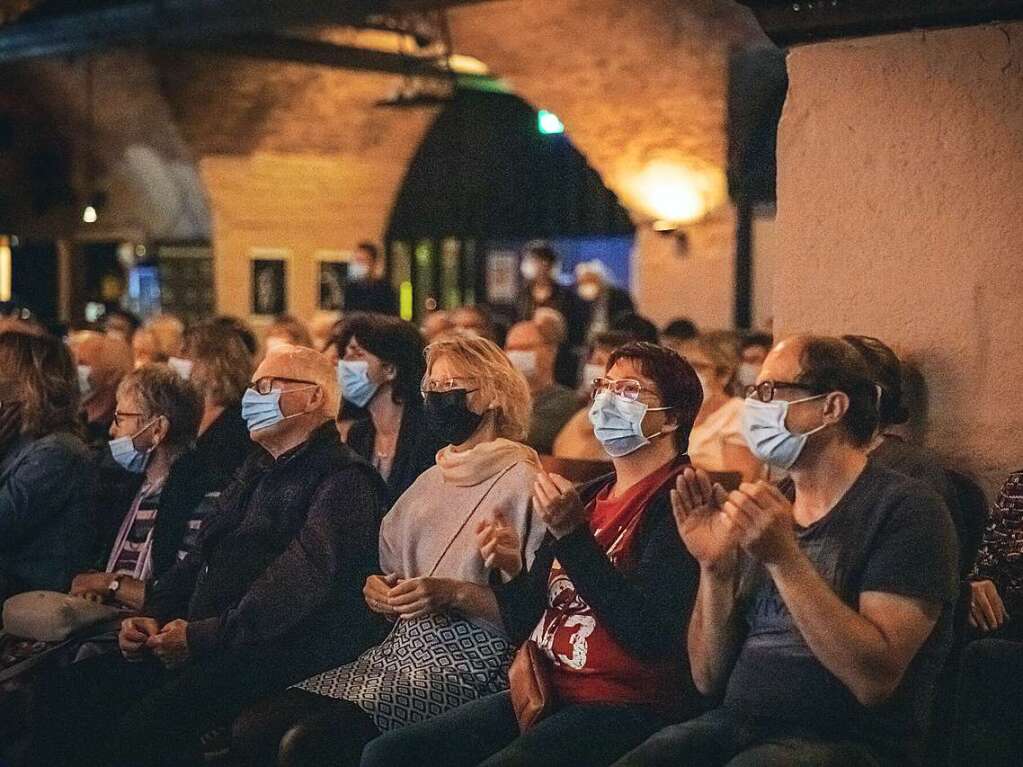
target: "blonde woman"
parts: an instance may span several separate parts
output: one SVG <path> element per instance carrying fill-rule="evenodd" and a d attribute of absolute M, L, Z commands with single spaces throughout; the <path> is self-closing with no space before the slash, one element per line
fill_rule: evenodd
<path fill-rule="evenodd" d="M 518 536 L 527 563 L 540 543 L 545 529 L 532 512 L 530 499 L 539 464 L 536 453 L 521 443 L 528 426 L 531 404 L 526 382 L 496 345 L 481 337 L 451 336 L 427 347 L 427 371 L 423 381 L 424 411 L 428 425 L 447 446 L 438 452 L 436 465 L 425 471 L 400 498 L 382 522 L 380 538 L 381 573 L 368 578 L 363 592 L 370 608 L 395 624 L 387 638 L 351 664 L 318 675 L 243 714 L 235 725 L 233 748 L 246 764 L 358 764 L 363 746 L 381 733 L 430 718 L 507 686 L 506 672 L 513 651 L 490 583 L 501 576 L 480 555 L 475 532 L 488 524 L 502 526 Z"/>
<path fill-rule="evenodd" d="M 738 359 L 733 349 L 727 342 L 708 335 L 701 335 L 678 345 L 677 349 L 696 371 L 703 388 L 703 403 L 697 417 L 690 437 L 688 454 L 694 466 L 713 472 L 739 472 L 744 481 L 750 481 L 760 475 L 762 467 L 750 451 L 742 434 L 741 425 L 743 398 L 732 396 L 731 392 L 738 367 Z"/>

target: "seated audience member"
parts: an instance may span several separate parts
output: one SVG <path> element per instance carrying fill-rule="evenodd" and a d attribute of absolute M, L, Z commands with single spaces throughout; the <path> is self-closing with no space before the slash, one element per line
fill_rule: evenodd
<path fill-rule="evenodd" d="M 467 334 L 474 335 L 496 342 L 497 335 L 492 318 L 483 306 L 476 305 L 471 306 L 463 306 L 450 312 L 450 317 L 455 329 Z"/>
<path fill-rule="evenodd" d="M 341 320 L 341 312 L 320 310 L 316 312 L 308 324 L 309 333 L 313 348 L 322 353 L 329 355 L 329 349 L 333 346 L 332 341 L 338 324 Z"/>
<path fill-rule="evenodd" d="M 348 268 L 344 297 L 344 312 L 370 312 L 396 316 L 400 313 L 397 293 L 388 281 L 379 277 L 382 268 L 379 250 L 375 243 L 363 242 L 357 245 Z"/>
<path fill-rule="evenodd" d="M 0 332 L 0 602 L 15 593 L 32 590 L 68 591 L 73 576 L 89 565 L 95 534 L 93 523 L 94 480 L 91 454 L 77 434 L 79 399 L 76 370 L 68 348 L 53 336 Z"/>
<path fill-rule="evenodd" d="M 1009 475 L 992 507 L 977 561 L 970 577 L 972 592 L 969 622 L 978 632 L 1023 642 L 1023 516 L 1023 470 Z"/>
<path fill-rule="evenodd" d="M 545 340 L 554 346 L 556 353 L 554 365 L 554 377 L 556 382 L 571 389 L 575 389 L 578 385 L 579 361 L 577 350 L 567 344 L 567 325 L 565 319 L 557 310 L 547 307 L 541 307 L 536 310 L 533 319 L 537 324 Z"/>
<path fill-rule="evenodd" d="M 554 367 L 557 348 L 542 332 L 538 323 L 534 321 L 518 322 L 510 328 L 506 339 L 505 350 L 512 364 L 526 379 L 532 399 L 532 410 L 526 443 L 542 454 L 551 454 L 555 437 L 576 411 L 577 403 L 575 391 L 554 381 Z"/>
<path fill-rule="evenodd" d="M 506 581 L 495 587 L 502 618 L 516 640 L 530 636 L 545 656 L 556 704 L 552 712 L 521 736 L 509 692 L 501 692 L 465 705 L 435 719 L 392 732 L 367 746 L 363 767 L 414 764 L 422 753 L 445 767 L 552 764 L 599 766 L 611 763 L 665 725 L 696 713 L 700 703 L 688 669 L 684 634 L 699 580 L 698 566 L 677 538 L 669 497 L 676 479 L 689 463 L 685 455 L 687 435 L 700 404 L 701 390 L 693 370 L 673 352 L 657 345 L 629 344 L 612 353 L 607 374 L 597 385 L 590 416 L 616 471 L 577 490 L 561 476 L 539 474 L 532 499 L 547 530 L 531 568 L 524 570 L 518 540 L 498 521 L 479 528 L 481 555 L 494 558 Z"/>
<path fill-rule="evenodd" d="M 161 507 L 161 492 L 179 458 L 187 452 L 195 439 L 202 413 L 201 399 L 195 388 L 166 365 L 148 365 L 137 369 L 122 380 L 117 393 L 117 406 L 111 430 L 109 448 L 115 461 L 126 471 L 141 476 L 141 485 L 122 520 L 111 548 L 106 553 L 103 572 L 80 572 L 72 581 L 71 594 L 141 610 L 149 581 L 159 577 L 183 555 L 188 525 L 188 509 L 173 509 L 186 515 L 182 520 Z M 157 564 L 155 552 L 158 548 L 169 553 Z"/>
<path fill-rule="evenodd" d="M 968 643 L 961 652 L 954 728 L 955 738 L 952 756 L 948 764 L 963 767 L 974 765 L 985 767 L 1018 767 L 1023 746 L 1023 718 L 1019 715 L 1023 707 L 1023 646 L 1017 641 L 989 637 Z"/>
<path fill-rule="evenodd" d="M 451 318 L 451 313 L 444 310 L 435 310 L 426 314 L 422 321 L 420 328 L 421 333 L 427 344 L 434 342 L 455 329 L 455 326 Z"/>
<path fill-rule="evenodd" d="M 657 344 L 659 340 L 659 335 L 656 325 L 648 319 L 638 314 L 632 313 L 625 313 L 613 319 L 610 330 L 627 333 L 637 340 Z"/>
<path fill-rule="evenodd" d="M 68 344 L 76 361 L 81 400 L 81 410 L 84 418 L 87 441 L 90 445 L 105 447 L 113 421 L 116 404 L 116 392 L 121 381 L 133 368 L 133 357 L 131 349 L 126 343 L 117 338 L 90 331 L 72 334 Z"/>
<path fill-rule="evenodd" d="M 132 338 L 132 346 L 135 358 L 135 367 L 156 362 L 167 362 L 169 359 L 179 357 L 183 349 L 185 328 L 183 322 L 172 314 L 162 314 L 154 317 L 147 322 L 141 330 L 136 331 Z"/>
<path fill-rule="evenodd" d="M 131 346 L 135 332 L 139 329 L 141 323 L 138 317 L 129 311 L 119 307 L 115 307 L 106 311 L 103 315 L 100 323 L 104 334 L 121 341 Z"/>
<path fill-rule="evenodd" d="M 283 345 L 290 345 L 309 348 L 313 348 L 313 342 L 305 323 L 290 315 L 278 315 L 267 328 L 264 338 L 264 346 L 267 352 Z"/>
<path fill-rule="evenodd" d="M 952 609 L 958 590 L 954 531 L 941 499 L 923 484 L 868 460 L 867 447 L 877 425 L 876 391 L 862 360 L 848 344 L 837 338 L 798 336 L 783 341 L 768 355 L 744 414 L 746 439 L 760 459 L 790 472 L 796 498 L 791 504 L 773 484 L 745 483 L 729 494 L 700 471 L 684 473 L 673 499 L 680 536 L 700 565 L 700 585 L 687 639 L 694 682 L 703 695 L 723 695 L 723 706 L 686 723 L 667 728 L 622 759 L 618 765 L 895 765 L 919 764 L 935 683 L 951 641 Z"/>
<path fill-rule="evenodd" d="M 201 418 L 195 443 L 175 464 L 161 495 L 161 513 L 165 512 L 180 525 L 186 525 L 184 550 L 192 550 L 202 521 L 216 506 L 216 500 L 251 454 L 256 450 L 242 414 L 242 401 L 253 372 L 254 360 L 243 340 L 237 332 L 214 321 L 205 321 L 189 329 L 185 338 L 185 356 L 190 372 L 189 380 L 194 383 L 202 398 Z M 154 562 L 160 574 L 174 563 L 175 549 L 154 543 Z"/>
<path fill-rule="evenodd" d="M 575 269 L 576 281 L 576 293 L 578 297 L 584 325 L 583 339 L 589 341 L 599 334 L 609 331 L 611 320 L 616 316 L 627 313 L 634 313 L 635 309 L 632 299 L 628 291 L 613 284 L 610 280 L 605 266 L 600 260 L 594 260 L 578 264 Z"/>
<path fill-rule="evenodd" d="M 343 358 L 338 365 L 343 400 L 366 410 L 370 416 L 354 422 L 347 433 L 346 442 L 360 455 L 375 466 L 388 485 L 390 505 L 426 470 L 435 464 L 436 454 L 445 444 L 427 427 L 420 388 L 425 370 L 423 341 L 415 326 L 398 318 L 385 315 L 357 313 L 348 317 L 346 327 L 350 335 Z"/>
<path fill-rule="evenodd" d="M 43 680 L 39 688 L 35 735 L 29 763 L 53 765 L 105 764 L 142 765 L 191 763 L 198 735 L 234 718 L 241 707 L 324 669 L 353 658 L 381 637 L 381 620 L 367 609 L 360 590 L 368 575 L 379 571 L 376 548 L 385 488 L 373 469 L 340 442 L 332 421 L 338 407 L 336 372 L 323 356 L 310 349 L 283 345 L 266 355 L 243 398 L 242 411 L 253 440 L 264 449 L 254 453 L 219 499 L 217 510 L 203 527 L 198 550 L 176 564 L 150 589 L 141 616 L 124 620 L 119 637 L 120 652 L 81 661 Z"/>
<path fill-rule="evenodd" d="M 669 322 L 662 330 L 660 336 L 662 345 L 672 349 L 678 353 L 683 354 L 681 345 L 694 339 L 700 334 L 696 325 L 690 320 L 684 317 L 680 317 Z"/>
<path fill-rule="evenodd" d="M 689 442 L 689 458 L 695 466 L 709 472 L 739 472 L 744 481 L 750 481 L 761 473 L 761 465 L 750 451 L 742 432 L 743 399 L 730 394 L 738 362 L 729 345 L 717 342 L 704 334 L 678 345 L 681 354 L 695 369 L 703 388 L 703 403 L 695 422 Z"/>
<path fill-rule="evenodd" d="M 242 341 L 249 355 L 255 360 L 259 351 L 259 343 L 257 338 L 251 327 L 243 321 L 235 317 L 227 315 L 220 315 L 213 318 L 208 322 L 228 329 L 235 333 Z"/>
<path fill-rule="evenodd" d="M 744 335 L 740 342 L 740 363 L 737 373 L 737 378 L 740 390 L 744 391 L 746 387 L 755 383 L 766 356 L 773 346 L 773 340 L 770 334 L 761 332 L 751 332 Z"/>
<path fill-rule="evenodd" d="M 553 455 L 562 458 L 596 461 L 605 461 L 608 456 L 594 434 L 593 426 L 589 419 L 589 413 L 594 382 L 604 376 L 612 351 L 634 339 L 629 334 L 615 331 L 610 331 L 596 336 L 590 346 L 589 358 L 583 368 L 580 391 L 584 404 L 563 427 L 555 439 L 553 446 Z"/>
<path fill-rule="evenodd" d="M 368 579 L 363 593 L 370 608 L 397 623 L 387 639 L 352 663 L 316 676 L 278 697 L 250 709 L 235 725 L 234 744 L 241 762 L 254 767 L 279 761 L 288 765 L 357 765 L 364 744 L 379 734 L 436 715 L 506 687 L 506 672 L 512 649 L 491 586 L 499 574 L 480 557 L 474 533 L 479 524 L 499 516 L 523 543 L 528 565 L 543 533 L 541 521 L 531 513 L 530 498 L 539 464 L 535 451 L 515 441 L 525 436 L 530 402 L 525 384 L 496 345 L 482 338 L 451 336 L 428 346 L 424 409 L 431 428 L 449 445 L 395 504 L 380 527 L 380 573 Z"/>
<path fill-rule="evenodd" d="M 909 420 L 909 411 L 903 404 L 902 365 L 894 351 L 877 339 L 872 337 L 847 335 L 842 338 L 852 345 L 861 356 L 878 391 L 878 428 L 869 447 L 870 458 L 888 468 L 924 482 L 942 497 L 958 530 L 961 523 L 961 510 L 955 489 L 942 466 L 941 459 L 927 448 L 907 441 L 891 431 Z M 971 563 L 961 563 L 968 570 Z"/>

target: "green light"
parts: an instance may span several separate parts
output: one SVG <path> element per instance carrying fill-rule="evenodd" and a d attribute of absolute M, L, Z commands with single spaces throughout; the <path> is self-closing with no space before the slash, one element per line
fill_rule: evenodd
<path fill-rule="evenodd" d="M 537 117 L 537 121 L 538 129 L 541 134 L 548 135 L 561 134 L 565 132 L 565 127 L 561 120 L 553 113 L 547 110 L 539 110 Z"/>
<path fill-rule="evenodd" d="M 411 281 L 403 281 L 400 286 L 399 294 L 400 310 L 400 315 L 403 320 L 410 321 L 413 317 L 413 287 Z"/>

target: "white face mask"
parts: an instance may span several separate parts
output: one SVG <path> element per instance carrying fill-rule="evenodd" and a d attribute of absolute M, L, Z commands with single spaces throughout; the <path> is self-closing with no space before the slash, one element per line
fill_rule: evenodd
<path fill-rule="evenodd" d="M 369 276 L 369 268 L 365 263 L 358 261 L 353 261 L 348 263 L 347 274 L 347 279 L 354 282 L 360 282 L 366 280 Z"/>
<path fill-rule="evenodd" d="M 507 352 L 508 359 L 515 368 L 528 380 L 535 375 L 537 367 L 537 356 L 535 351 L 512 350 Z"/>
<path fill-rule="evenodd" d="M 523 278 L 528 281 L 535 280 L 539 274 L 539 266 L 536 260 L 531 258 L 527 258 L 522 261 L 520 267 L 520 271 Z"/>

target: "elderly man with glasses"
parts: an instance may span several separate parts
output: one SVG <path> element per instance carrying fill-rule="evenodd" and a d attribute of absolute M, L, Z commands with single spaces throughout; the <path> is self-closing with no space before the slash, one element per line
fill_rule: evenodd
<path fill-rule="evenodd" d="M 936 679 L 951 642 L 952 610 L 957 593 L 957 548 L 949 511 L 930 487 L 867 459 L 877 422 L 877 390 L 858 352 L 842 339 L 804 336 L 787 339 L 769 353 L 754 385 L 748 387 L 742 426 L 751 449 L 760 460 L 789 472 L 794 492 L 791 499 L 767 482 L 744 483 L 731 494 L 712 484 L 703 472 L 686 470 L 672 499 L 681 538 L 700 565 L 700 584 L 687 638 L 694 683 L 703 694 L 723 698 L 723 706 L 692 721 L 665 729 L 622 760 L 619 765 L 776 766 L 798 764 L 831 765 L 921 765 L 922 751 Z"/>
<path fill-rule="evenodd" d="M 197 757 L 199 735 L 230 719 L 242 706 L 318 672 L 351 660 L 382 637 L 383 621 L 369 612 L 361 593 L 366 577 L 379 571 L 377 547 L 379 524 L 385 509 L 385 488 L 376 471 L 341 442 L 332 421 L 340 403 L 335 369 L 323 355 L 309 349 L 283 345 L 270 352 L 256 371 L 241 406 L 252 440 L 264 448 L 245 463 L 201 531 L 199 551 L 183 559 L 155 584 L 139 616 L 124 619 L 119 637 L 120 653 L 78 663 L 41 685 L 42 718 L 38 722 L 31 764 L 181 764 Z"/>

